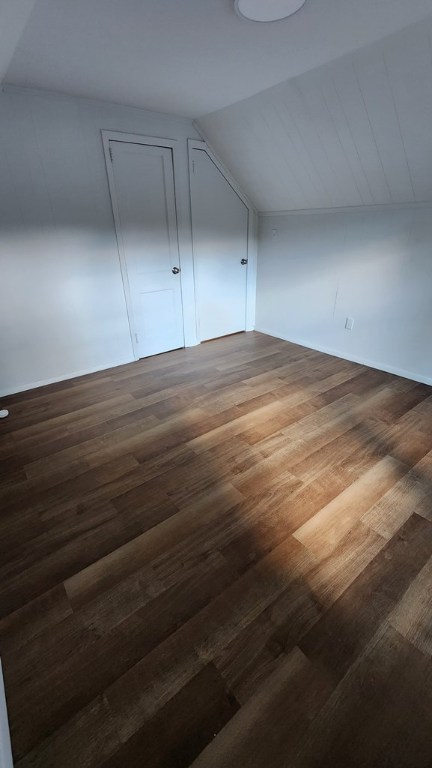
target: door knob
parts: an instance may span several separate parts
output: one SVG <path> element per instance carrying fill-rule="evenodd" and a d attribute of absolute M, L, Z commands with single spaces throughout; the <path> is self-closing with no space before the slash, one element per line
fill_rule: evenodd
<path fill-rule="evenodd" d="M 241 259 L 241 264 L 244 265 L 246 265 L 248 263 L 248 259 L 244 258 Z"/>
<path fill-rule="evenodd" d="M 172 269 L 172 273 L 174 274 L 178 274 L 180 272 L 180 268 L 178 267 L 173 267 Z"/>

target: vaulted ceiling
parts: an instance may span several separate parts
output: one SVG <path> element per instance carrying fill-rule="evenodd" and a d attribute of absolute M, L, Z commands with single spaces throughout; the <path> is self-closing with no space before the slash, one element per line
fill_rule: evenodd
<path fill-rule="evenodd" d="M 6 15 L 30 10 L 34 6 L 5 77 L 5 83 L 29 87 L 45 88 L 69 94 L 110 100 L 115 102 L 194 117 L 217 110 L 364 46 L 426 17 L 432 10 L 432 0 L 308 0 L 300 11 L 289 19 L 269 24 L 259 24 L 241 19 L 235 14 L 233 0 L 35 0 L 0 0 L 0 22 L 3 8 Z M 0 23 L 0 49 L 10 46 L 11 35 L 7 23 Z"/>
<path fill-rule="evenodd" d="M 432 15 L 425 20 L 374 44 L 201 119 L 198 123 L 218 153 L 260 211 L 290 210 L 427 201 L 432 201 Z"/>
<path fill-rule="evenodd" d="M 432 0 L 307 0 L 300 12 L 281 22 L 262 24 L 245 21 L 235 14 L 233 0 L 0 0 L 0 78 L 6 86 L 36 87 L 198 118 L 197 124 L 259 211 L 289 210 L 426 201 L 432 201 Z"/>

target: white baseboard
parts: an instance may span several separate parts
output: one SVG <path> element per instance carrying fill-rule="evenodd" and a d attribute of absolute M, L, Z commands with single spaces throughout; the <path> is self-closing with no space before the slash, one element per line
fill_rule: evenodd
<path fill-rule="evenodd" d="M 0 768 L 13 768 L 13 763 L 9 727 L 7 713 L 6 701 L 1 663 L 0 659 Z"/>
<path fill-rule="evenodd" d="M 428 377 L 403 369 L 398 368 L 384 363 L 349 355 L 328 347 L 316 344 L 306 340 L 290 337 L 271 330 L 255 327 L 256 332 L 262 333 L 280 339 L 339 358 L 343 359 L 405 378 L 432 386 L 432 377 Z"/>
<path fill-rule="evenodd" d="M 131 356 L 126 358 L 118 360 L 96 367 L 92 367 L 82 370 L 73 372 L 50 378 L 17 386 L 11 389 L 0 390 L 0 397 L 4 397 L 26 391 L 41 387 L 93 373 L 127 364 L 135 361 L 134 357 Z"/>

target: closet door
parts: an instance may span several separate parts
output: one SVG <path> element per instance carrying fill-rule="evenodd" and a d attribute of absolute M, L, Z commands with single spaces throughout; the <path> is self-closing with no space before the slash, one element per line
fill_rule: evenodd
<path fill-rule="evenodd" d="M 204 149 L 194 149 L 192 151 L 191 174 L 191 198 L 193 245 L 198 332 L 201 341 L 246 330 L 246 295 L 248 248 L 248 209 Z"/>
<path fill-rule="evenodd" d="M 131 327 L 139 357 L 144 357 L 184 346 L 183 319 L 173 168 L 172 152 L 170 148 L 120 141 L 109 141 L 114 183 L 112 195 L 117 235 L 127 289 Z"/>

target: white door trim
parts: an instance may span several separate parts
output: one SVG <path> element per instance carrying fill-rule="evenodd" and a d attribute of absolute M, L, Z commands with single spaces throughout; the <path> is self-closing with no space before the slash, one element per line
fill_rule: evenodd
<path fill-rule="evenodd" d="M 120 240 L 119 234 L 121 230 L 118 204 L 116 196 L 113 167 L 110 155 L 110 141 L 114 141 L 151 146 L 161 147 L 170 149 L 172 153 L 176 217 L 177 237 L 180 265 L 182 260 L 182 249 L 180 241 L 180 229 L 178 217 L 178 199 L 179 191 L 177 185 L 177 180 L 176 168 L 180 162 L 179 152 L 180 152 L 178 140 L 161 137 L 153 137 L 121 132 L 102 130 L 101 132 L 108 183 L 112 207 L 119 258 L 128 318 L 133 355 L 135 360 L 139 360 L 138 347 L 135 336 L 138 330 L 135 324 L 131 296 L 126 260 Z M 181 296 L 183 305 L 183 289 L 180 272 L 180 280 Z M 183 337 L 185 337 L 184 318 L 183 312 Z"/>
<path fill-rule="evenodd" d="M 248 210 L 248 232 L 247 253 L 248 263 L 246 289 L 246 331 L 254 330 L 255 324 L 256 288 L 257 254 L 257 213 L 255 208 L 239 188 L 237 183 L 210 147 L 206 141 L 188 139 L 189 181 L 189 188 L 190 200 L 192 201 L 191 185 L 192 169 L 192 150 L 197 149 L 205 151 L 209 157 L 229 184 Z M 192 202 L 191 204 L 191 218 L 192 216 Z M 193 248 L 193 235 L 192 237 L 192 250 Z M 198 316 L 197 318 L 197 329 L 198 327 Z M 196 295 L 196 285 L 195 287 L 195 297 Z M 196 313 L 198 312 L 196 303 Z"/>
<path fill-rule="evenodd" d="M 203 139 L 201 140 L 188 139 L 188 145 L 189 155 L 191 155 L 191 149 L 200 149 L 205 151 L 209 156 L 233 189 L 240 198 L 249 211 L 257 212 L 254 206 L 240 188 L 238 184 L 229 171 L 215 153 L 209 142 Z"/>

